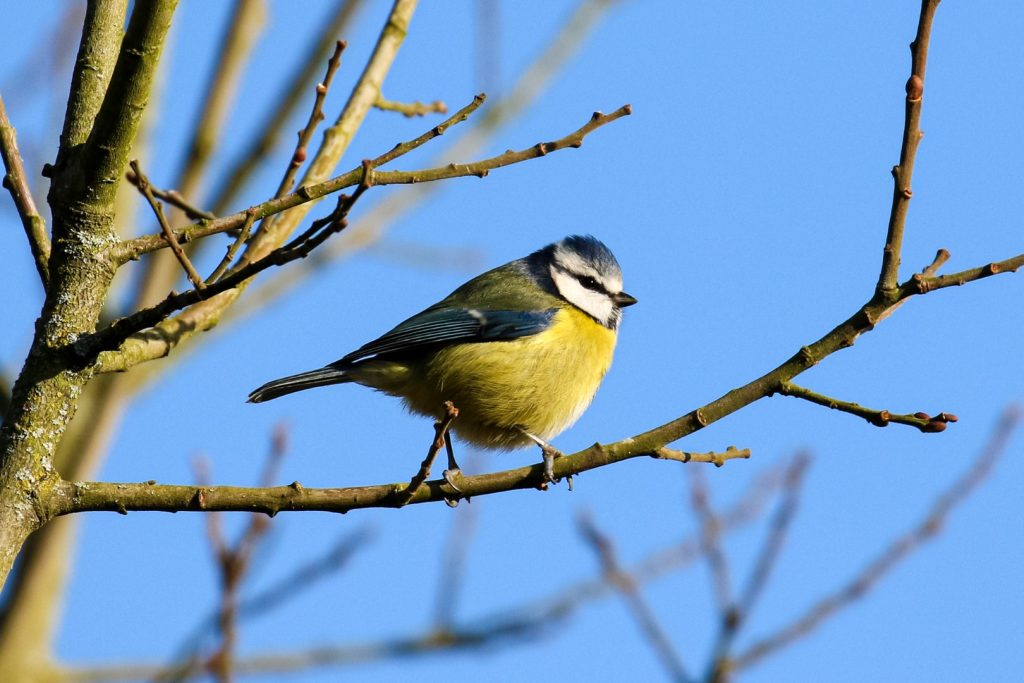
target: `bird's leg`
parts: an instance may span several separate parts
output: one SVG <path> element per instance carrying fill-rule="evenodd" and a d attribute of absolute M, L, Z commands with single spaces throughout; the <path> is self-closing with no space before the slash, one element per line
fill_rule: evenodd
<path fill-rule="evenodd" d="M 554 458 L 563 457 L 563 453 L 546 441 L 520 427 L 518 430 L 525 436 L 534 442 L 541 448 L 544 467 L 544 484 L 557 482 L 553 471 Z M 569 478 L 569 485 L 571 490 L 571 478 Z"/>
<path fill-rule="evenodd" d="M 455 483 L 455 478 L 462 476 L 461 470 L 455 458 L 450 432 L 445 431 L 444 437 L 448 460 L 448 469 L 444 470 L 442 475 L 446 482 L 458 493 L 463 493 Z"/>

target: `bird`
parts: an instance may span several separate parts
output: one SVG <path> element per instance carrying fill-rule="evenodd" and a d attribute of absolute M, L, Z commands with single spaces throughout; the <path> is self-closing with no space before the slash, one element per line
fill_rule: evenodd
<path fill-rule="evenodd" d="M 609 247 L 591 235 L 572 235 L 466 281 L 442 300 L 402 322 L 388 332 L 324 367 L 267 382 L 249 394 L 248 403 L 259 403 L 315 387 L 353 382 L 402 399 L 411 411 L 438 419 L 444 416 L 444 403 L 449 400 L 459 411 L 451 427 L 462 441 L 488 449 L 509 450 L 537 444 L 543 453 L 545 480 L 553 481 L 553 459 L 562 454 L 549 442 L 577 421 L 589 405 L 611 364 L 623 310 L 638 300 L 623 290 L 622 269 Z M 449 434 L 445 433 L 449 464 L 445 479 L 458 472 Z"/>

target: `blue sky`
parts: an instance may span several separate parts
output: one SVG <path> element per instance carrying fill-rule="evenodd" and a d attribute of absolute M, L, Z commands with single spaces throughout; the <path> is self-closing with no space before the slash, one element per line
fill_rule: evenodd
<path fill-rule="evenodd" d="M 472 275 L 573 232 L 593 232 L 615 251 L 638 305 L 626 311 L 615 362 L 590 411 L 556 442 L 564 452 L 629 436 L 672 419 L 760 375 L 846 318 L 869 297 L 877 276 L 903 122 L 903 92 L 919 3 L 662 3 L 635 1 L 616 4 L 533 107 L 495 136 L 484 155 L 560 137 L 583 123 L 592 112 L 632 103 L 634 115 L 595 132 L 580 149 L 446 184 L 418 209 L 389 228 L 382 246 L 337 261 L 262 312 L 230 322 L 188 353 L 132 404 L 101 473 L 103 479 L 191 482 L 190 460 L 201 453 L 211 461 L 216 481 L 243 485 L 256 480 L 274 424 L 286 420 L 293 444 L 280 478 L 312 487 L 405 481 L 415 471 L 430 436 L 429 422 L 405 413 L 397 402 L 352 385 L 304 393 L 262 406 L 244 404 L 247 392 L 267 379 L 330 362 L 443 296 Z M 716 502 L 734 501 L 759 474 L 804 449 L 815 457 L 786 547 L 740 646 L 774 630 L 857 573 L 887 543 L 921 518 L 933 498 L 970 465 L 1006 404 L 1022 400 L 1022 274 L 999 277 L 914 299 L 872 332 L 797 379 L 817 391 L 894 412 L 954 412 L 961 420 L 938 436 L 894 425 L 880 430 L 856 418 L 783 397 L 768 398 L 675 445 L 689 451 L 751 447 L 751 460 L 704 471 Z M 866 597 L 803 640 L 742 675 L 744 681 L 997 680 L 1024 667 L 1021 436 L 1016 437 L 985 487 L 952 514 L 939 537 L 902 564 Z M 1022 252 L 1020 172 L 1024 6 L 1005 2 L 941 4 L 935 24 L 901 276 L 920 270 L 941 246 L 952 252 L 948 273 Z M 574 491 L 518 492 L 473 501 L 476 525 L 456 614 L 467 620 L 524 603 L 599 573 L 595 558 L 574 530 L 576 511 L 588 509 L 627 565 L 694 532 L 684 470 L 697 466 L 637 459 L 578 477 Z M 241 630 L 243 654 L 417 633 L 430 624 L 443 550 L 461 506 L 278 516 L 249 588 L 267 586 L 356 529 L 372 528 L 373 539 L 343 572 Z M 95 514 L 83 520 L 80 545 L 56 647 L 67 662 L 154 661 L 171 655 L 218 593 L 199 515 Z M 364 681 L 392 681 L 397 675 L 495 680 L 658 679 L 664 672 L 620 600 L 604 599 L 589 604 L 540 640 L 473 653 L 362 666 L 348 672 Z M 423 3 L 384 89 L 390 99 L 440 99 L 457 108 L 477 93 L 471 3 Z M 143 165 L 156 184 L 171 183 L 229 3 L 182 1 L 153 144 Z M 31 89 L 12 90 L 15 76 L 57 24 L 51 4 L 16 4 L 0 27 L 0 87 L 33 174 L 54 156 L 60 113 L 48 102 L 43 64 Z M 242 146 L 331 3 L 275 1 L 213 168 L 213 178 Z M 702 563 L 649 585 L 644 592 L 690 671 L 701 671 L 717 626 L 708 570 Z M 41 299 L 22 233 L 7 199 L 0 199 L 0 285 L 6 291 L 0 365 L 11 376 L 19 369 Z M 502 3 L 498 90 L 509 85 L 551 39 L 573 2 Z M 425 130 L 432 123 L 374 111 L 342 163 L 345 169 Z M 326 110 L 335 115 L 370 50 L 388 5 L 377 0 L 361 14 Z M 757 524 L 727 537 L 734 577 L 744 577 L 765 531 Z M 285 144 L 236 205 L 240 209 L 271 194 L 290 153 Z M 533 462 L 534 451 L 475 457 L 462 448 L 464 465 L 491 471 Z M 409 247 L 471 255 L 423 268 L 392 255 Z M 396 167 L 427 165 L 440 146 L 428 147 Z M 335 671 L 309 671 L 296 681 L 335 681 Z M 384 188 L 367 195 L 363 212 L 395 190 Z M 140 212 L 140 231 L 153 232 L 151 216 Z"/>

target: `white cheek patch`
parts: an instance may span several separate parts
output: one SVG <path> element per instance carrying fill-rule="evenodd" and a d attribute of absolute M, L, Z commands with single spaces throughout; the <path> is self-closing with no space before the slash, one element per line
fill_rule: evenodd
<path fill-rule="evenodd" d="M 607 295 L 584 287 L 576 278 L 556 268 L 551 268 L 552 278 L 559 293 L 568 301 L 608 327 L 614 327 L 616 315 L 613 303 Z"/>

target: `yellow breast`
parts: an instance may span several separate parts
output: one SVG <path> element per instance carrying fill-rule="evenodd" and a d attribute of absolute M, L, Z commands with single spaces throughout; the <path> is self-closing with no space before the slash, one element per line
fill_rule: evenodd
<path fill-rule="evenodd" d="M 611 362 L 617 335 L 574 307 L 558 310 L 549 328 L 538 334 L 511 341 L 460 344 L 442 349 L 420 367 L 410 368 L 412 377 L 397 391 L 414 411 L 436 416 L 443 401 L 450 400 L 461 410 L 453 428 L 463 439 L 492 448 L 510 448 L 532 444 L 516 427 L 547 440 L 562 432 L 577 420 L 590 403 Z"/>

